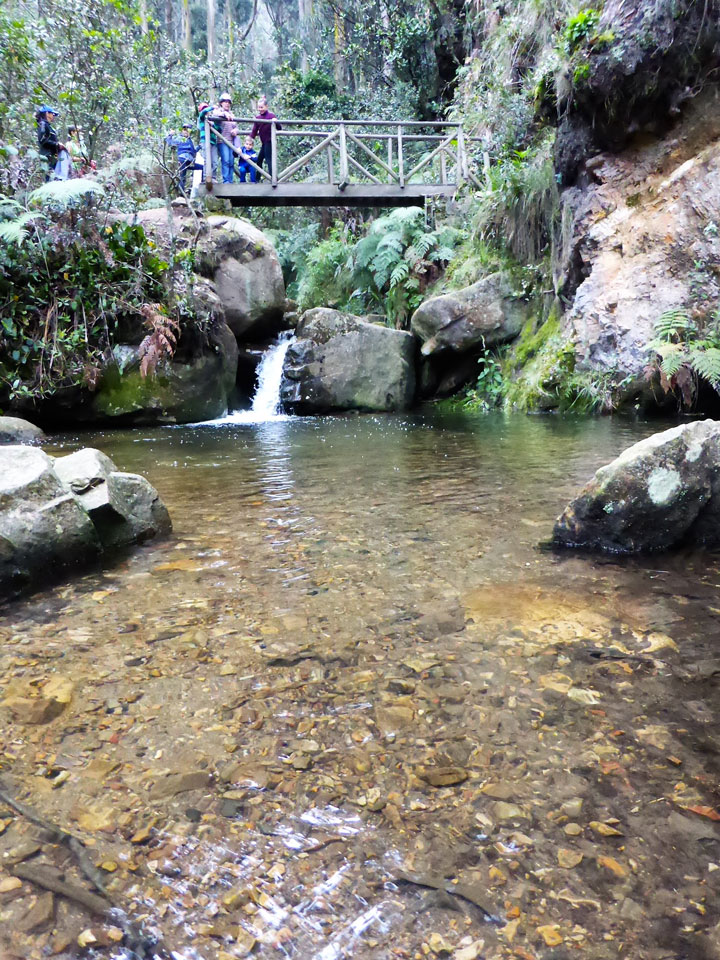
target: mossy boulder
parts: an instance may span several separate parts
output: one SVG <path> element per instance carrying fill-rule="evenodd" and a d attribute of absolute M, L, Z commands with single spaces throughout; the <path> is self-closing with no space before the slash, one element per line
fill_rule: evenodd
<path fill-rule="evenodd" d="M 680 426 L 651 436 L 627 449 L 615 460 L 600 469 L 557 520 L 553 531 L 553 543 L 558 546 L 583 548 L 618 553 L 633 553 L 668 549 L 685 541 L 720 546 L 720 422 L 708 420 Z"/>
<path fill-rule="evenodd" d="M 142 376 L 137 348 L 127 347 L 117 351 L 120 362 L 107 368 L 92 401 L 91 419 L 125 424 L 190 423 L 221 417 L 227 410 L 229 397 L 234 387 L 238 360 L 238 349 L 234 336 L 225 324 L 216 324 L 211 334 L 209 343 L 195 355 L 161 364 L 152 375 Z"/>
<path fill-rule="evenodd" d="M 390 411 L 407 409 L 412 403 L 415 390 L 415 362 L 416 342 L 412 334 L 397 330 L 328 308 L 315 308 L 305 312 L 298 323 L 295 340 L 286 353 L 280 399 L 293 413 L 308 414 L 341 410 Z"/>
<path fill-rule="evenodd" d="M 411 318 L 411 329 L 421 342 L 422 356 L 431 357 L 448 353 L 468 353 L 510 341 L 519 334 L 530 314 L 531 308 L 525 296 L 514 291 L 512 284 L 503 272 L 498 272 L 485 277 L 468 287 L 426 300 L 418 308 Z"/>

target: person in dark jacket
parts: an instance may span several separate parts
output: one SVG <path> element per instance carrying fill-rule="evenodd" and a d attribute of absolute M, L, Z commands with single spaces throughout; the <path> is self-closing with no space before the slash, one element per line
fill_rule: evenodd
<path fill-rule="evenodd" d="M 184 124 L 181 129 L 181 136 L 171 133 L 166 139 L 166 143 L 177 151 L 177 155 L 179 166 L 178 184 L 181 196 L 187 196 L 186 186 L 188 173 L 193 170 L 195 162 L 196 147 L 191 135 L 191 124 Z"/>
<path fill-rule="evenodd" d="M 254 139 L 259 135 L 261 143 L 261 148 L 258 155 L 258 165 L 262 167 L 265 161 L 269 173 L 272 173 L 272 147 L 271 130 L 272 124 L 268 122 L 257 122 L 276 119 L 276 115 L 269 111 L 266 95 L 263 95 L 259 98 L 257 106 L 258 112 L 255 123 L 253 125 L 250 136 Z M 281 124 L 275 124 L 275 130 L 282 130 Z"/>
<path fill-rule="evenodd" d="M 59 142 L 56 130 L 53 125 L 58 115 L 55 109 L 47 105 L 43 105 L 36 112 L 35 117 L 37 125 L 37 136 L 39 152 L 46 162 L 48 167 L 45 180 L 49 181 L 54 174 L 61 152 L 65 152 L 65 145 Z"/>

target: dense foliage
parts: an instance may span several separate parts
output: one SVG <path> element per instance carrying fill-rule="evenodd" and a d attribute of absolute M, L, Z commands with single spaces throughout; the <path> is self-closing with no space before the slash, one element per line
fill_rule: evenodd
<path fill-rule="evenodd" d="M 301 309 L 329 305 L 358 314 L 380 312 L 392 325 L 406 327 L 410 315 L 423 299 L 428 289 L 454 257 L 458 246 L 465 237 L 462 231 L 450 225 L 433 228 L 426 226 L 423 209 L 413 207 L 397 209 L 370 222 L 359 237 L 352 235 L 347 228 L 334 229 L 328 237 L 309 249 L 290 234 L 277 232 L 275 236 L 289 282 L 288 293 L 297 297 Z M 316 228 L 303 235 L 305 240 L 318 232 Z"/>
<path fill-rule="evenodd" d="M 77 180 L 62 184 L 51 184 L 31 195 L 30 206 L 43 208 L 19 211 L 17 202 L 0 199 L 0 235 L 5 241 L 0 248 L 0 396 L 10 400 L 44 396 L 61 388 L 81 384 L 94 388 L 103 366 L 112 358 L 112 347 L 120 330 L 132 327 L 154 330 L 157 314 L 168 314 L 169 289 L 165 279 L 170 264 L 158 257 L 140 226 L 108 222 L 99 211 L 87 181 Z"/>

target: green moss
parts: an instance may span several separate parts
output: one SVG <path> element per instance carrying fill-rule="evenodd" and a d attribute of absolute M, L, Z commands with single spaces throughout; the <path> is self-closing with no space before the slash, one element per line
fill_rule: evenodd
<path fill-rule="evenodd" d="M 589 61 L 582 59 L 576 66 L 573 72 L 573 83 L 575 87 L 583 86 L 587 81 L 590 75 L 590 66 Z"/>

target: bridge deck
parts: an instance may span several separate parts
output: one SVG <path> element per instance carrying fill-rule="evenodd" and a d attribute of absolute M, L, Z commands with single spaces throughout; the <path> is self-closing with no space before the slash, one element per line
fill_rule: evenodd
<path fill-rule="evenodd" d="M 458 188 L 453 184 L 409 184 L 402 188 L 393 184 L 348 184 L 342 191 L 337 185 L 308 183 L 282 183 L 274 186 L 263 183 L 212 183 L 212 189 L 202 188 L 205 195 L 229 200 L 233 206 L 265 206 L 269 207 L 300 206 L 395 207 L 422 205 L 425 199 L 431 197 L 452 198 Z"/>

